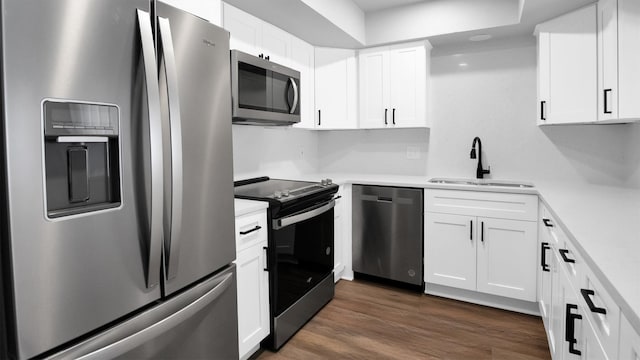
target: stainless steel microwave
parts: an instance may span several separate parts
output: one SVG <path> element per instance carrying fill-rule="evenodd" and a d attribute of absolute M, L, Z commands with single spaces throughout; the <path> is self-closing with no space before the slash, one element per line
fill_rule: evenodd
<path fill-rule="evenodd" d="M 290 125 L 300 122 L 300 72 L 261 58 L 236 50 L 231 50 L 232 100 L 232 111 L 233 123 L 237 124 L 258 125 Z"/>

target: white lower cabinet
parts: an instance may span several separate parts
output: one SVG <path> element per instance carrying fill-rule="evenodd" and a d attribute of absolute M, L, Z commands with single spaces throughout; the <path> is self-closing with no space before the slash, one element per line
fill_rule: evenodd
<path fill-rule="evenodd" d="M 425 192 L 425 282 L 532 302 L 536 301 L 536 264 L 537 226 L 535 221 L 537 217 L 537 200 L 534 196 L 442 190 L 427 190 Z M 514 219 L 506 218 L 513 213 L 518 215 L 513 215 Z M 517 208 L 511 208 L 516 204 Z"/>
<path fill-rule="evenodd" d="M 594 273 L 582 254 L 577 251 L 577 247 L 551 215 L 549 210 L 541 202 L 540 206 L 539 245 L 538 300 L 540 311 L 548 338 L 550 351 L 553 360 L 578 359 L 601 360 L 640 360 L 640 338 L 622 314 L 620 308 Z"/>
<path fill-rule="evenodd" d="M 239 354 L 241 359 L 246 359 L 258 349 L 261 341 L 269 334 L 269 281 L 268 277 L 266 211 L 261 211 L 248 214 L 236 218 L 236 240 L 239 245 L 236 259 L 238 312 L 238 324 Z"/>
<path fill-rule="evenodd" d="M 640 360 L 640 334 L 635 331 L 627 319 L 623 315 L 621 319 L 620 334 L 619 359 L 622 360 Z"/>

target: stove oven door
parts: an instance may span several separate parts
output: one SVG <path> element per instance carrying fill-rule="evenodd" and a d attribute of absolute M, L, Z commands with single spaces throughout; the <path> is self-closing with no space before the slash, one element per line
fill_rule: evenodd
<path fill-rule="evenodd" d="M 276 246 L 271 251 L 274 255 L 271 275 L 272 287 L 276 291 L 272 294 L 273 316 L 277 317 L 333 272 L 334 263 L 333 247 L 334 243 L 334 210 L 335 202 L 332 200 L 301 212 L 277 219 L 273 219 L 273 226 L 271 246 Z"/>

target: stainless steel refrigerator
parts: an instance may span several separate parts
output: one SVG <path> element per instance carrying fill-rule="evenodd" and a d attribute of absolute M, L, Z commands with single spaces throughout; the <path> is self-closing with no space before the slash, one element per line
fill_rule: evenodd
<path fill-rule="evenodd" d="M 229 33 L 201 19 L 154 0 L 5 0 L 1 2 L 2 50 L 2 147 L 0 264 L 2 273 L 0 320 L 3 326 L 0 347 L 9 358 L 204 358 L 225 359 L 238 357 L 233 202 Z"/>

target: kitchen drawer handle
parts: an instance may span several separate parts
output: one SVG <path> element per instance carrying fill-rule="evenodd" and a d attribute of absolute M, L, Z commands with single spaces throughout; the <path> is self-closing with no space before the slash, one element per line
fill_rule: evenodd
<path fill-rule="evenodd" d="M 553 225 L 550 219 L 546 218 L 542 218 L 543 222 L 546 227 L 553 227 Z"/>
<path fill-rule="evenodd" d="M 593 290 L 585 289 L 581 289 L 580 291 L 591 312 L 597 313 L 601 314 L 606 315 L 607 312 L 605 308 L 595 306 L 595 305 L 591 297 L 592 296 L 596 294 Z"/>
<path fill-rule="evenodd" d="M 239 231 L 240 235 L 246 235 L 253 232 L 260 230 L 262 227 L 258 225 L 255 226 L 255 227 L 249 230 L 243 231 Z"/>
<path fill-rule="evenodd" d="M 569 344 L 569 353 L 577 355 L 581 355 L 581 351 L 577 350 L 574 346 L 577 344 L 577 340 L 575 337 L 575 319 L 582 319 L 582 315 L 572 313 L 571 310 L 574 309 L 578 309 L 577 305 L 571 304 L 566 304 L 566 324 L 565 339 Z"/>
<path fill-rule="evenodd" d="M 484 223 L 482 220 L 481 225 L 481 242 L 484 242 Z"/>
<path fill-rule="evenodd" d="M 546 250 L 550 249 L 549 243 L 545 242 L 541 242 L 541 264 L 542 270 L 546 272 L 550 272 L 550 270 L 549 266 L 546 262 Z"/>
<path fill-rule="evenodd" d="M 470 220 L 470 239 L 472 242 L 473 238 L 473 220 Z"/>
<path fill-rule="evenodd" d="M 322 125 L 321 124 L 321 111 L 319 108 L 318 113 L 318 126 Z"/>
<path fill-rule="evenodd" d="M 546 101 L 541 101 L 540 104 L 541 108 L 540 109 L 540 120 L 547 120 L 545 114 Z"/>
<path fill-rule="evenodd" d="M 387 116 L 388 110 L 386 107 L 385 110 L 384 119 L 385 125 L 388 125 Z"/>
<path fill-rule="evenodd" d="M 394 126 L 396 124 L 395 119 L 395 113 L 396 109 L 394 107 L 392 110 L 392 122 Z"/>
<path fill-rule="evenodd" d="M 566 256 L 569 251 L 570 250 L 564 249 L 559 249 L 560 254 L 565 263 L 575 263 L 575 259 L 571 259 Z"/>

